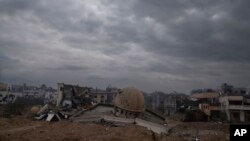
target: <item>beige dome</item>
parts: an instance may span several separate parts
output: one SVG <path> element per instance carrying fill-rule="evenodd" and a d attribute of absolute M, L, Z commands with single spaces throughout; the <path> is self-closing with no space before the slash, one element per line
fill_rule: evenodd
<path fill-rule="evenodd" d="M 31 111 L 32 114 L 37 114 L 37 113 L 40 109 L 40 107 L 38 106 L 33 106 L 30 111 Z"/>
<path fill-rule="evenodd" d="M 136 112 L 141 112 L 145 110 L 145 102 L 143 94 L 137 89 L 133 87 L 127 87 L 122 90 L 122 93 L 117 95 L 114 101 L 114 105 L 119 108 L 129 111 Z"/>

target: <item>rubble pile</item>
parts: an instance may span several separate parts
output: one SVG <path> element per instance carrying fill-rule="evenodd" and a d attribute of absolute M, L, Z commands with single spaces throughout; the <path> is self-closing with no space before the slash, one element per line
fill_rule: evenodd
<path fill-rule="evenodd" d="M 58 83 L 59 90 L 57 99 L 56 104 L 49 103 L 44 105 L 45 106 L 35 106 L 31 108 L 31 112 L 33 115 L 34 119 L 38 120 L 55 121 L 59 121 L 63 119 L 67 119 L 71 117 L 72 116 L 76 116 L 80 114 L 84 111 L 96 105 L 90 98 L 86 97 L 89 91 L 89 87 L 84 87 L 69 85 Z"/>
<path fill-rule="evenodd" d="M 70 109 L 67 106 L 66 108 L 62 107 L 56 107 L 53 105 L 47 104 L 43 106 L 35 106 L 31 108 L 30 112 L 31 112 L 34 119 L 38 120 L 55 121 L 59 121 L 63 119 L 69 119 L 70 117 L 74 117 L 81 114 L 82 113 L 86 110 L 87 110 L 97 104 L 93 104 L 92 106 L 85 106 L 81 108 L 73 109 L 74 108 Z"/>
<path fill-rule="evenodd" d="M 56 105 L 48 104 L 41 106 L 35 106 L 30 109 L 34 119 L 38 120 L 53 121 L 60 121 L 64 119 L 67 119 L 73 122 L 93 122 L 101 124 L 109 127 L 116 126 L 124 126 L 128 124 L 136 124 L 147 128 L 155 133 L 159 134 L 163 133 L 166 134 L 169 129 L 165 124 L 165 118 L 153 113 L 152 111 L 146 110 L 145 105 L 144 97 L 140 91 L 133 87 L 128 87 L 123 89 L 122 93 L 116 96 L 115 100 L 114 105 L 109 105 L 100 103 L 96 103 L 92 100 L 89 100 L 87 96 L 89 91 L 88 87 L 82 87 L 69 85 L 59 84 L 59 89 L 57 101 Z"/>

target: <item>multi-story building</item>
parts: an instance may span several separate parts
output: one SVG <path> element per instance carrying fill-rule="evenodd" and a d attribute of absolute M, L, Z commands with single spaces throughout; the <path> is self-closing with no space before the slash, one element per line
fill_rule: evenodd
<path fill-rule="evenodd" d="M 197 99 L 199 104 L 199 109 L 207 115 L 208 119 L 210 119 L 212 117 L 217 118 L 215 117 L 219 118 L 220 112 L 220 107 L 219 96 L 220 96 L 218 92 L 210 92 L 204 91 L 202 92 L 193 94 L 192 96 L 191 94 L 191 97 Z"/>
<path fill-rule="evenodd" d="M 92 89 L 89 87 L 81 87 L 77 85 L 70 85 L 62 83 L 58 83 L 58 89 L 57 91 L 58 93 L 56 106 L 60 106 L 70 108 L 77 106 L 82 104 L 84 100 L 83 99 L 89 96 L 89 91 Z"/>
<path fill-rule="evenodd" d="M 250 122 L 250 98 L 248 94 L 248 89 L 244 88 L 236 88 L 231 85 L 229 85 L 225 83 L 221 85 L 219 89 L 217 91 L 209 92 L 199 91 L 198 93 L 192 94 L 192 98 L 194 98 L 198 100 L 199 105 L 199 109 L 205 113 L 208 117 L 209 119 L 215 117 L 220 118 L 222 121 L 222 115 L 225 115 L 226 120 L 230 122 Z"/>
<path fill-rule="evenodd" d="M 89 92 L 89 96 L 92 100 L 93 99 L 94 102 L 99 103 L 104 103 L 102 104 L 107 103 L 107 92 L 103 90 L 95 89 L 93 91 L 93 89 Z"/>
<path fill-rule="evenodd" d="M 165 115 L 172 115 L 176 113 L 177 107 L 177 97 L 174 95 L 166 95 L 165 99 L 164 100 L 164 111 Z"/>
<path fill-rule="evenodd" d="M 108 104 L 112 104 L 114 99 L 115 99 L 116 96 L 122 92 L 122 90 L 117 88 L 108 86 L 106 89 L 107 96 L 107 100 L 106 103 Z"/>
<path fill-rule="evenodd" d="M 164 115 L 167 116 L 175 114 L 177 111 L 179 109 L 184 106 L 187 99 L 187 95 L 179 93 L 175 93 L 177 92 L 167 94 L 162 92 L 155 92 L 151 94 L 146 94 L 146 102 L 147 108 L 160 112 Z"/>
<path fill-rule="evenodd" d="M 155 92 L 151 94 L 150 93 L 151 99 L 151 104 L 150 102 L 151 108 L 151 109 L 159 111 L 163 113 L 164 113 L 164 107 L 165 95 L 168 95 L 162 92 L 157 92 L 157 91 Z"/>
<path fill-rule="evenodd" d="M 232 96 L 224 96 L 220 97 L 221 108 L 222 112 L 225 112 L 227 116 L 228 121 L 233 122 L 250 122 L 250 98 L 248 97 L 243 96 L 239 95 L 238 96 L 234 95 Z"/>

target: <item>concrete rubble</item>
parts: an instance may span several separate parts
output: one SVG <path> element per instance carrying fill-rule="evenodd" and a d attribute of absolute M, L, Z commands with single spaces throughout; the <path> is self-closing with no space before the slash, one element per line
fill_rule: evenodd
<path fill-rule="evenodd" d="M 59 86 L 61 91 L 59 93 L 56 106 L 55 105 L 47 104 L 43 106 L 37 106 L 32 108 L 32 113 L 35 120 L 44 120 L 49 122 L 54 121 L 58 121 L 67 119 L 73 122 L 80 122 L 78 123 L 87 122 L 92 122 L 101 124 L 107 126 L 123 126 L 127 124 L 134 124 L 145 127 L 150 130 L 154 132 L 159 134 L 168 132 L 168 128 L 165 123 L 165 119 L 159 116 L 157 116 L 145 110 L 144 105 L 144 99 L 141 93 L 134 88 L 128 88 L 128 92 L 119 97 L 123 98 L 117 101 L 133 101 L 130 99 L 126 99 L 128 95 L 134 99 L 138 97 L 140 97 L 139 103 L 135 99 L 135 103 L 131 103 L 126 105 L 128 110 L 123 110 L 123 103 L 119 103 L 117 108 L 117 102 L 113 105 L 109 105 L 105 104 L 90 102 L 85 102 L 80 99 L 84 99 L 84 95 L 87 93 L 86 88 L 77 87 L 79 92 L 81 88 L 81 93 L 77 93 L 76 88 L 72 88 L 68 86 L 64 86 L 60 84 Z M 134 112 L 133 107 L 141 107 L 142 110 L 136 109 Z M 134 91 L 135 94 L 130 93 Z M 140 106 L 135 105 L 140 104 Z M 132 105 L 132 107 L 127 105 Z"/>
<path fill-rule="evenodd" d="M 47 104 L 41 108 L 34 116 L 34 119 L 37 120 L 44 120 L 49 122 L 54 121 L 59 121 L 65 119 L 67 119 L 73 122 L 84 123 L 88 122 L 92 122 L 100 124 L 107 126 L 123 126 L 127 124 L 134 124 L 145 127 L 150 130 L 154 132 L 159 134 L 168 132 L 168 128 L 166 125 L 162 124 L 155 123 L 138 118 L 131 119 L 127 118 L 116 117 L 111 115 L 99 115 L 81 116 L 78 115 L 84 115 L 84 111 L 88 111 L 88 109 L 83 109 L 81 110 L 68 112 L 61 110 L 56 109 L 52 110 L 52 109 L 48 107 L 50 106 Z"/>

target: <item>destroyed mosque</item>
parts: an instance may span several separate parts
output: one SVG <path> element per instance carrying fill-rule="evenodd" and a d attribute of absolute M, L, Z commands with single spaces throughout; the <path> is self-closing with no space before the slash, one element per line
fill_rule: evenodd
<path fill-rule="evenodd" d="M 32 107 L 31 112 L 33 113 L 33 117 L 38 120 L 55 121 L 66 119 L 75 122 L 93 122 L 97 123 L 106 124 L 110 126 L 116 126 L 128 124 L 136 124 L 147 128 L 157 133 L 166 133 L 165 118 L 161 115 L 156 113 L 146 108 L 144 96 L 137 88 L 133 87 L 127 87 L 123 89 L 117 89 L 109 91 L 108 94 L 105 94 L 100 91 L 94 90 L 88 87 L 83 87 L 71 85 L 67 85 L 62 83 L 58 83 L 58 90 L 59 90 L 56 104 L 47 104 L 43 106 L 36 106 Z"/>

